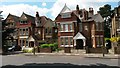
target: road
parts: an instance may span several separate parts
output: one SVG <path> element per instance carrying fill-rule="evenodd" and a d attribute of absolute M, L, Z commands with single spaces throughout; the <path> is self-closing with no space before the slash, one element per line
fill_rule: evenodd
<path fill-rule="evenodd" d="M 16 66 L 14 65 L 19 66 L 24 66 L 22 65 L 26 66 L 25 65 L 29 66 L 33 65 L 34 66 L 42 66 L 46 65 L 50 66 L 51 65 L 55 65 L 59 66 L 64 65 L 72 66 L 76 65 L 81 66 L 81 65 L 88 66 L 118 66 L 120 62 L 120 58 L 119 60 L 117 59 L 108 59 L 94 58 L 86 58 L 78 56 L 48 56 L 44 55 L 38 56 L 30 56 L 16 55 L 4 55 L 6 56 L 2 56 L 2 66 L 11 65 Z"/>

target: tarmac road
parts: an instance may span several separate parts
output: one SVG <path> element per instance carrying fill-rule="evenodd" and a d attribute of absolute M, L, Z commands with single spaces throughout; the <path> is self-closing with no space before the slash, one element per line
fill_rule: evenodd
<path fill-rule="evenodd" d="M 96 66 L 100 67 L 101 66 L 105 66 L 109 68 L 109 67 L 114 66 L 119 66 L 120 64 L 120 59 L 108 59 L 94 58 L 86 58 L 79 56 L 56 56 L 58 55 L 51 56 L 47 55 L 49 56 L 46 55 L 32 56 L 15 55 L 4 55 L 6 56 L 2 56 L 2 66 L 6 67 L 6 66 L 10 65 L 15 66 L 31 66 L 29 67 L 34 66 L 38 66 L 36 67 L 41 66 L 72 66 L 70 67 L 75 66 L 88 66 L 93 67 L 91 66 Z"/>

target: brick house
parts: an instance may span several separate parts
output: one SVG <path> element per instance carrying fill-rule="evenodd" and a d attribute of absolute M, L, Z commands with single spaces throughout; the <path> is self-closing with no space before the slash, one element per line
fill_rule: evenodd
<path fill-rule="evenodd" d="M 16 28 L 18 20 L 19 22 L 19 17 L 11 14 L 8 14 L 7 18 L 6 18 L 4 23 L 7 24 L 5 26 L 5 30 L 7 30 L 7 29 L 11 30 L 11 33 L 8 35 L 7 39 L 8 41 L 7 42 L 9 46 L 16 45 L 18 44 L 17 41 L 18 40 L 17 35 L 17 29 Z"/>
<path fill-rule="evenodd" d="M 103 23 L 103 19 L 99 13 L 94 15 L 94 11 L 93 8 L 89 8 L 89 11 L 88 11 L 84 9 L 79 9 L 79 7 L 77 4 L 76 9 L 77 10 L 72 10 L 67 7 L 66 4 L 65 5 L 61 11 L 55 19 L 56 24 L 57 22 L 58 28 L 58 46 L 62 48 L 67 47 L 75 48 L 78 49 L 82 49 L 86 46 L 95 48 L 100 47 L 103 45 L 104 45 L 104 36 Z"/>
<path fill-rule="evenodd" d="M 19 19 L 19 22 L 17 23 L 18 35 L 18 45 L 22 47 L 23 46 L 29 46 L 30 43 L 29 42 L 28 38 L 30 37 L 31 39 L 31 35 L 35 34 L 31 31 L 33 31 L 33 27 L 35 20 L 35 18 L 34 17 L 24 13 L 24 11 Z M 31 43 L 32 45 L 33 47 L 33 43 Z"/>
<path fill-rule="evenodd" d="M 112 23 L 111 34 L 111 38 L 114 37 L 120 37 L 120 6 L 119 6 L 114 9 L 114 13 L 112 15 Z"/>
<path fill-rule="evenodd" d="M 57 37 L 57 29 L 56 25 L 51 19 L 44 16 L 39 16 L 39 14 L 40 13 L 36 12 L 35 22 L 34 31 L 35 35 L 33 35 L 37 38 L 38 42 L 37 40 L 38 44 L 38 45 L 44 43 L 42 42 L 47 43 L 52 43 L 56 41 Z"/>

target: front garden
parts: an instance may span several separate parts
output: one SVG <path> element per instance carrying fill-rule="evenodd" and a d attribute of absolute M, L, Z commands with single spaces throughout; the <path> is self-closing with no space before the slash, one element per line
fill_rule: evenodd
<path fill-rule="evenodd" d="M 56 43 L 52 43 L 54 44 L 42 44 L 36 47 L 35 48 L 35 52 L 46 53 L 51 53 L 55 51 L 59 51 L 61 49 L 58 48 L 58 44 Z M 25 53 L 33 53 L 34 52 L 34 48 L 26 47 L 25 47 L 21 50 Z"/>

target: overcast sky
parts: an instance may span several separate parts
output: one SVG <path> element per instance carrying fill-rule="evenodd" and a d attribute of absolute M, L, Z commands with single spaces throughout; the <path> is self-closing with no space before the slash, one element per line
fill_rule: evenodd
<path fill-rule="evenodd" d="M 66 4 L 71 10 L 75 10 L 77 4 L 78 4 L 80 9 L 86 8 L 84 9 L 88 10 L 89 7 L 92 7 L 93 8 L 95 13 L 100 9 L 98 8 L 106 4 L 110 4 L 112 6 L 112 10 L 113 8 L 118 6 L 118 0 L 103 0 L 105 1 L 101 0 L 93 0 L 95 1 L 91 0 L 0 0 L 0 11 L 4 11 L 3 12 L 2 14 L 5 19 L 9 13 L 10 13 L 17 16 L 22 16 L 20 15 L 24 12 L 35 17 L 36 10 L 37 11 L 38 11 L 41 17 L 42 16 L 46 16 L 52 19 L 53 21 L 55 18 L 60 12 L 64 6 L 65 4 L 66 2 Z"/>

